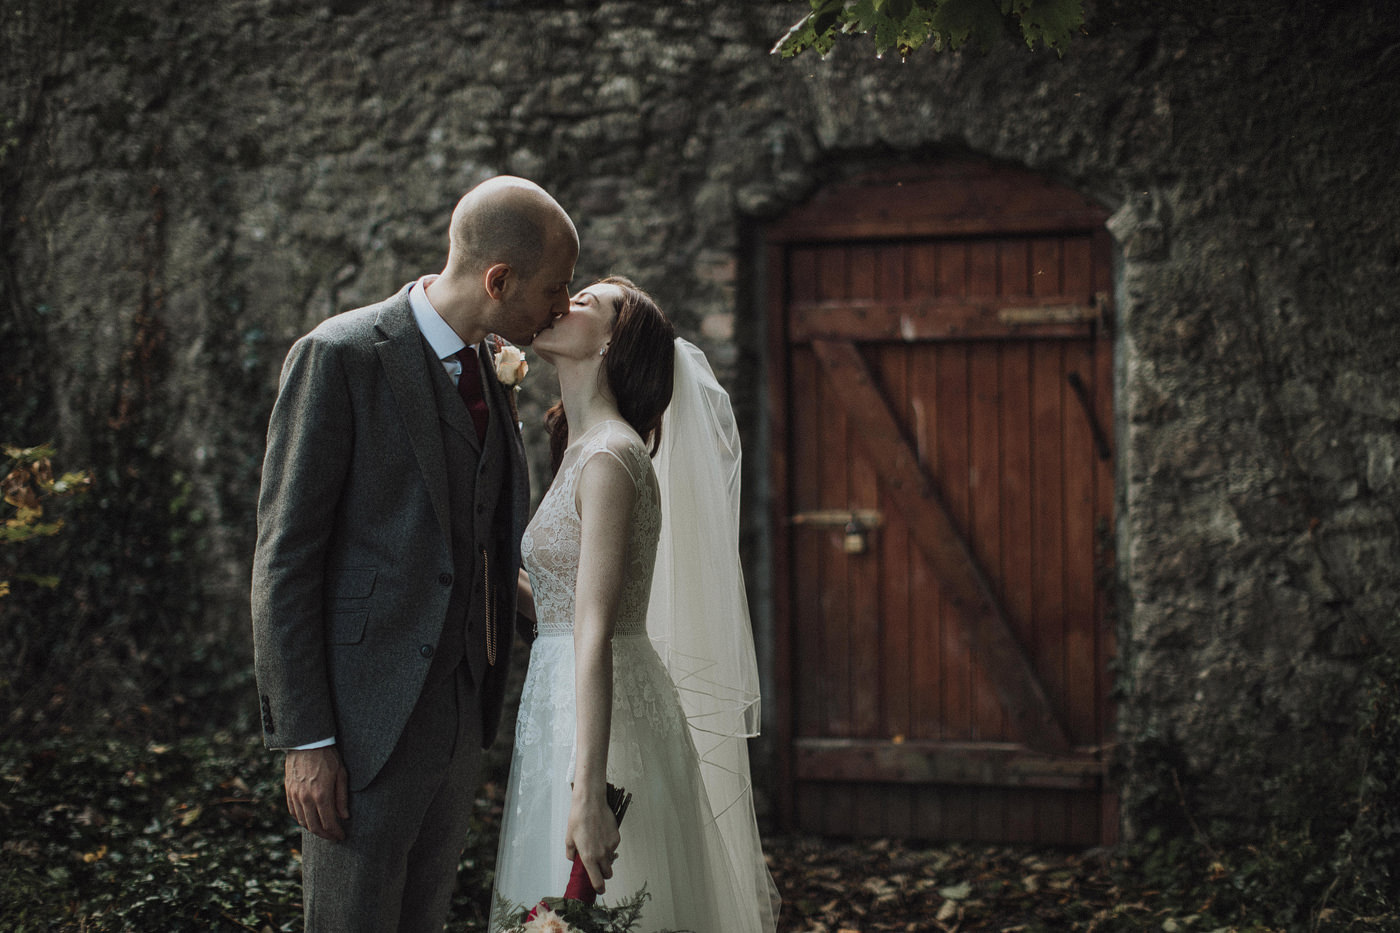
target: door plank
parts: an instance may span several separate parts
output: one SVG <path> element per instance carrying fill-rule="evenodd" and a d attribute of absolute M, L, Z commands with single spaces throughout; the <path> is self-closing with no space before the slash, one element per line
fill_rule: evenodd
<path fill-rule="evenodd" d="M 936 348 L 939 359 L 936 406 L 939 414 L 937 435 L 939 492 L 951 525 L 960 529 L 968 528 L 968 500 L 967 347 L 962 344 L 947 344 Z M 944 715 L 949 737 L 971 740 L 976 734 L 972 700 L 974 671 L 983 661 L 978 655 L 979 630 L 963 622 L 954 592 L 946 592 L 948 603 L 944 613 L 943 642 L 944 664 L 941 681 Z M 940 568 L 934 567 L 941 584 L 946 580 Z M 969 544 L 968 555 L 974 562 L 976 558 Z"/>
<path fill-rule="evenodd" d="M 911 733 L 911 671 L 918 644 L 912 637 L 914 606 L 910 554 L 912 543 L 903 522 L 887 522 L 876 538 L 877 558 L 883 577 L 881 582 L 883 633 L 881 641 L 881 735 L 903 739 Z M 889 246 L 876 252 L 877 265 L 871 294 L 878 299 L 903 298 L 905 286 L 904 247 Z M 880 369 L 884 382 L 899 399 L 909 399 L 908 355 L 902 348 L 890 347 L 881 354 Z M 911 816 L 909 793 L 905 793 L 891 808 L 901 810 L 890 817 L 906 823 Z M 885 504 L 880 498 L 877 479 L 876 495 L 883 512 Z"/>
<path fill-rule="evenodd" d="M 930 478 L 915 458 L 854 344 L 815 340 L 812 346 L 837 400 L 849 411 L 859 429 L 854 436 L 879 470 L 892 503 L 910 519 L 910 530 L 938 574 L 944 588 L 965 619 L 964 631 L 975 628 L 984 634 L 989 667 L 1019 737 L 1031 748 L 1063 751 L 1069 747 L 1068 736 L 988 584 Z"/>
<path fill-rule="evenodd" d="M 1004 470 L 1001 459 L 1000 346 L 977 342 L 968 346 L 970 405 L 968 430 L 969 456 L 969 513 L 965 527 L 981 566 L 985 567 L 1002 606 L 1009 613 L 1005 599 L 1004 572 L 1000 485 Z M 991 740 L 1004 739 L 1007 734 L 1005 712 L 998 699 L 994 687 L 979 669 L 974 688 L 976 736 Z"/>
<path fill-rule="evenodd" d="M 866 537 L 868 551 L 857 554 L 844 553 L 833 557 L 844 557 L 849 603 L 849 644 L 851 688 L 851 727 L 853 735 L 866 736 L 879 734 L 880 714 L 880 689 L 873 685 L 884 684 L 880 662 L 885 613 L 880 584 L 882 568 L 878 532 L 870 532 Z M 879 494 L 876 470 L 863 458 L 852 458 L 847 464 L 848 482 L 847 502 L 858 508 L 863 503 L 879 504 Z"/>
<path fill-rule="evenodd" d="M 1032 449 L 1031 476 L 1033 509 L 1030 533 L 1034 557 L 1032 568 L 1032 621 L 1036 635 L 1035 658 L 1043 683 L 1051 696 L 1062 697 L 1066 695 L 1064 644 L 1064 519 L 1062 501 L 1064 470 L 1062 447 L 1064 400 L 1069 391 L 1063 367 L 1062 346 L 1056 342 L 1036 342 L 1031 349 L 1031 399 Z"/>
<path fill-rule="evenodd" d="M 1066 411 L 1064 458 L 1064 507 L 1066 511 L 1064 527 L 1065 606 L 1064 641 L 1067 695 L 1064 708 L 1072 737 L 1082 742 L 1096 737 L 1098 640 L 1095 612 L 1095 568 L 1094 514 L 1095 476 L 1098 459 L 1092 435 L 1082 408 L 1072 402 Z M 1065 369 L 1072 373 L 1091 374 L 1093 365 L 1091 345 L 1078 341 L 1065 346 Z"/>
<path fill-rule="evenodd" d="M 911 665 L 918 644 L 911 636 L 913 607 L 909 552 L 911 544 L 907 530 L 902 522 L 888 520 L 871 538 L 873 558 L 878 563 L 882 630 L 879 652 L 880 674 L 878 692 L 881 698 L 879 728 L 874 734 L 902 740 L 910 734 L 911 708 Z M 907 397 L 907 355 L 893 347 L 882 352 L 879 367 L 884 381 L 899 398 Z M 882 512 L 886 511 L 884 500 L 880 498 L 877 481 L 873 496 Z"/>
<path fill-rule="evenodd" d="M 968 433 L 969 455 L 968 491 L 969 513 L 965 527 L 982 567 L 987 568 L 992 582 L 1004 580 L 1003 540 L 1001 534 L 1001 413 L 1000 359 L 1004 341 L 978 341 L 968 343 L 969 401 Z M 983 664 L 973 668 L 974 737 L 983 741 L 1005 741 L 1009 735 L 1006 712 Z M 999 242 L 980 239 L 968 245 L 966 295 L 999 295 Z M 1007 839 L 1011 819 L 1010 801 L 1016 795 L 1001 787 L 986 788 L 986 805 L 977 809 L 974 832 L 981 839 Z M 1005 587 L 993 585 L 1005 608 Z"/>
<path fill-rule="evenodd" d="M 825 650 L 819 587 L 811 586 L 790 587 L 792 606 L 793 679 L 799 700 L 794 711 L 795 730 L 798 736 L 823 735 L 824 718 L 821 702 L 824 692 L 821 674 L 822 657 Z M 793 511 L 820 508 L 819 474 L 812 466 L 820 461 L 815 452 L 821 437 L 816 405 L 793 404 L 790 442 L 793 449 L 793 462 L 803 467 L 792 472 Z M 792 538 L 792 577 L 799 581 L 821 579 L 819 541 L 806 534 L 793 534 Z M 820 387 L 816 360 L 810 352 L 793 351 L 791 358 L 791 382 L 794 400 L 816 399 Z"/>
<path fill-rule="evenodd" d="M 879 735 L 881 698 L 881 660 L 885 610 L 880 583 L 882 571 L 878 535 L 867 534 L 867 552 L 858 554 L 844 554 L 850 610 L 849 643 L 851 687 L 851 730 L 857 736 Z M 843 503 L 849 508 L 879 507 L 879 494 L 876 472 L 867 459 L 850 456 L 851 446 L 848 442 L 842 449 L 846 452 L 847 493 Z M 847 296 L 874 297 L 878 286 L 878 250 L 871 246 L 856 246 L 849 251 L 847 273 Z"/>
<path fill-rule="evenodd" d="M 817 265 L 816 297 L 818 302 L 848 300 L 848 284 L 847 271 L 849 248 L 843 244 L 824 246 L 816 252 Z"/>
<path fill-rule="evenodd" d="M 1003 578 L 1001 523 L 1001 415 L 1000 356 L 1003 348 L 999 342 L 980 341 L 967 344 L 968 366 L 968 512 L 964 527 L 980 565 L 985 568 L 1002 606 L 1006 608 L 1005 587 L 996 585 Z M 973 702 L 977 738 L 1000 740 L 1007 736 L 1005 711 L 980 665 L 975 671 Z M 968 290 L 970 294 L 996 294 L 998 287 L 998 250 L 996 241 L 979 241 L 970 245 L 968 253 Z"/>
<path fill-rule="evenodd" d="M 818 300 L 817 293 L 817 277 L 818 259 L 817 250 L 810 248 L 792 250 L 788 265 L 787 286 L 790 291 L 787 300 L 790 306 L 795 306 L 814 303 Z M 794 316 L 793 324 L 797 323 Z"/>
<path fill-rule="evenodd" d="M 1008 613 L 1025 649 L 1035 658 L 1039 649 L 1034 622 L 1034 608 L 1032 600 L 1035 553 L 1031 535 L 1033 504 L 1030 482 L 1033 439 L 1031 423 L 1030 340 L 1018 339 L 1004 344 L 1002 377 L 1007 400 L 1003 444 L 1005 470 L 1003 481 L 1005 555 L 1006 567 L 1002 580 Z M 1028 243 L 1023 239 L 1011 239 L 998 242 L 999 300 L 1016 305 L 1032 305 L 1031 266 Z M 1009 838 L 1030 841 L 1038 840 L 1038 813 L 1044 797 L 1020 794 L 1011 796 L 1007 817 Z"/>
<path fill-rule="evenodd" d="M 984 795 L 984 788 L 965 785 L 948 785 L 939 788 L 943 806 L 943 827 L 947 838 L 978 841 L 976 836 L 975 815 L 980 809 L 979 805 Z"/>
<path fill-rule="evenodd" d="M 901 529 L 907 543 L 906 561 L 910 569 L 910 601 L 914 610 L 911 646 L 918 646 L 910 663 L 915 692 L 911 706 L 912 719 L 909 737 L 936 739 L 945 737 L 940 681 L 944 664 L 942 631 L 944 622 L 945 600 L 937 575 L 932 571 L 911 526 L 911 517 L 897 506 L 885 509 L 892 515 L 891 524 Z M 932 356 L 925 365 L 911 367 L 909 374 L 909 406 L 916 439 L 916 455 L 924 462 L 936 461 L 937 453 L 929 438 L 936 434 L 937 416 L 936 404 L 937 356 Z"/>
<path fill-rule="evenodd" d="M 839 550 L 839 541 L 835 530 L 824 528 L 804 534 L 816 548 L 819 571 L 814 580 L 824 581 L 821 587 L 814 586 L 821 598 L 817 608 L 823 634 L 822 681 L 819 694 L 824 708 L 824 735 L 852 736 L 851 618 L 854 610 L 844 556 Z M 828 454 L 848 449 L 853 427 L 833 385 L 817 374 L 819 424 L 819 442 L 812 451 L 814 469 L 819 478 L 819 509 L 842 508 L 848 494 L 847 457 Z"/>
<path fill-rule="evenodd" d="M 913 732 L 914 660 L 920 653 L 914 627 L 919 604 L 916 594 L 919 586 L 910 552 L 914 546 L 904 522 L 887 521 L 878 536 L 878 560 L 883 576 L 881 585 L 883 625 L 881 669 L 881 734 L 902 741 Z M 904 298 L 906 287 L 906 253 L 904 245 L 888 245 L 875 253 L 877 265 L 871 293 L 876 300 L 898 300 Z M 903 347 L 890 346 L 881 353 L 879 367 L 884 382 L 907 406 L 912 392 L 908 354 Z M 902 812 L 898 818 L 906 821 L 912 817 L 912 799 L 907 792 L 901 798 Z M 912 412 L 905 411 L 905 420 L 912 420 Z M 886 512 L 884 500 L 879 498 L 881 510 Z"/>
<path fill-rule="evenodd" d="M 1031 416 L 1033 453 L 1031 471 L 1033 512 L 1030 533 L 1034 556 L 1032 582 L 1033 623 L 1036 633 L 1036 666 L 1051 696 L 1066 697 L 1067 691 L 1064 644 L 1064 518 L 1062 500 L 1064 473 L 1062 442 L 1064 402 L 1069 390 L 1066 386 L 1061 343 L 1037 340 L 1031 346 Z M 1067 838 L 1069 823 L 1065 799 L 1052 795 L 1036 802 L 1036 831 L 1038 838 Z M 1042 263 L 1032 267 L 1044 270 Z"/>
<path fill-rule="evenodd" d="M 944 299 L 953 298 L 965 300 L 967 296 L 968 278 L 969 248 L 967 242 L 957 241 L 936 243 L 937 271 L 935 285 L 935 296 Z"/>
<path fill-rule="evenodd" d="M 951 610 L 937 574 L 932 569 L 911 526 L 913 518 L 897 506 L 886 510 L 895 514 L 908 542 L 907 560 L 911 569 L 911 599 L 916 608 L 914 642 L 918 647 L 913 659 L 913 672 L 917 689 L 909 738 L 942 739 L 948 736 L 942 697 L 943 670 L 949 662 L 944 650 L 943 630 L 951 624 Z M 935 352 L 921 356 L 920 365 L 911 367 L 908 401 L 911 430 L 916 459 L 938 472 L 940 454 L 934 439 L 938 436 L 939 412 L 937 394 L 940 356 Z M 907 245 L 904 259 L 905 297 L 912 294 L 933 294 L 937 277 L 937 256 L 933 242 L 918 242 Z M 943 825 L 942 798 L 933 800 L 923 818 Z"/>

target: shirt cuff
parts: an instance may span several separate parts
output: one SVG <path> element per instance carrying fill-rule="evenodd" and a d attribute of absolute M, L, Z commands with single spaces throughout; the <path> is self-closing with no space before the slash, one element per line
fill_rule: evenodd
<path fill-rule="evenodd" d="M 295 746 L 293 750 L 308 750 L 330 746 L 335 744 L 336 738 L 333 737 L 302 745 Z"/>

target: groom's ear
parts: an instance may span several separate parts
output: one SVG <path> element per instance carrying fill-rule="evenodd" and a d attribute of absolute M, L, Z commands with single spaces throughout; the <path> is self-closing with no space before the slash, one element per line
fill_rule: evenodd
<path fill-rule="evenodd" d="M 488 267 L 483 274 L 483 286 L 488 296 L 495 300 L 501 300 L 512 283 L 514 278 L 514 273 L 511 267 L 505 263 L 495 263 Z"/>

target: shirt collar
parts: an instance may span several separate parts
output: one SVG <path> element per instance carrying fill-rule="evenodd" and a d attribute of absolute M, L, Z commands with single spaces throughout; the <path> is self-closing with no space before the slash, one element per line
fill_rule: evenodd
<path fill-rule="evenodd" d="M 438 358 L 444 360 L 451 358 L 466 346 L 464 342 L 440 315 L 427 296 L 426 287 L 436 276 L 427 274 L 414 283 L 409 294 L 409 301 L 417 326 Z"/>

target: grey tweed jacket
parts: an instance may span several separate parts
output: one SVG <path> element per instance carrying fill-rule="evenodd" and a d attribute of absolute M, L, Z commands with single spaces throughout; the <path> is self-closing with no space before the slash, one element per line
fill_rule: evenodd
<path fill-rule="evenodd" d="M 270 748 L 289 748 L 335 736 L 355 791 L 364 788 L 378 773 L 398 740 L 439 650 L 461 654 L 469 665 L 482 716 L 483 745 L 490 745 L 499 726 L 514 630 L 519 544 L 528 515 L 529 490 L 524 451 L 507 393 L 492 374 L 485 379 L 491 424 L 485 442 L 479 441 L 454 386 L 415 325 L 406 287 L 386 301 L 331 317 L 295 344 L 286 358 L 270 423 L 258 505 L 258 531 L 252 582 L 252 619 L 256 673 L 265 741 Z M 484 372 L 491 373 L 489 340 L 480 346 Z"/>

